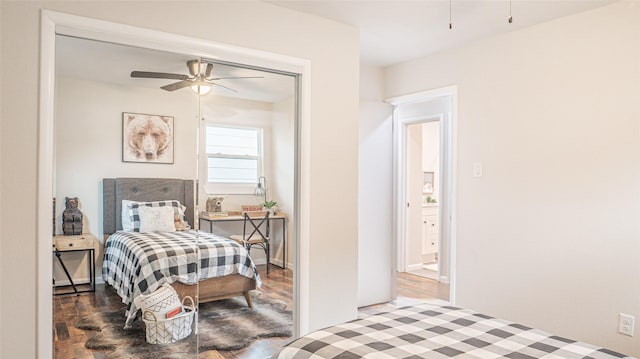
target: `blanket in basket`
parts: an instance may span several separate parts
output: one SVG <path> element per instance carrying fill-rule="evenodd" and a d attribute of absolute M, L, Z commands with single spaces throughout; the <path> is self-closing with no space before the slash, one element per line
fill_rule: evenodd
<path fill-rule="evenodd" d="M 106 245 L 102 273 L 104 281 L 113 286 L 124 303 L 128 305 L 126 327 L 130 326 L 138 310 L 134 303 L 134 299 L 141 294 L 148 294 L 153 292 L 165 283 L 171 283 L 178 281 L 188 284 L 194 284 L 199 280 L 223 276 L 236 273 L 249 278 L 255 278 L 257 286 L 262 284 L 255 265 L 244 247 L 229 239 L 209 233 L 189 231 L 140 233 L 119 231 L 110 236 Z"/>

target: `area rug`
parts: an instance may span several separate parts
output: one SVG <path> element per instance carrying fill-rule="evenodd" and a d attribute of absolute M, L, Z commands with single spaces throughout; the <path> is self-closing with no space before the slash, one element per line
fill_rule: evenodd
<path fill-rule="evenodd" d="M 94 313 L 75 324 L 77 328 L 96 332 L 84 345 L 89 349 L 109 351 L 106 358 L 156 359 L 161 358 L 173 359 L 183 358 L 188 355 L 209 350 L 229 351 L 242 349 L 248 346 L 256 339 L 272 337 L 290 337 L 292 333 L 292 312 L 286 309 L 285 303 L 271 299 L 258 292 L 252 292 L 254 308 L 248 308 L 244 297 L 240 297 L 202 304 L 199 309 L 198 334 L 196 341 L 195 331 L 187 338 L 172 344 L 150 344 L 146 342 L 144 321 L 137 319 L 131 329 L 123 329 L 125 320 L 124 309 L 118 311 Z"/>

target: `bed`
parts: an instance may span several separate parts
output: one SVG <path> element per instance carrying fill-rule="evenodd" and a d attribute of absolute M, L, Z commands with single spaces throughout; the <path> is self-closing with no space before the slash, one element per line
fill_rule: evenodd
<path fill-rule="evenodd" d="M 618 358 L 632 358 L 611 350 L 564 338 L 508 321 L 498 319 L 475 312 L 454 307 L 425 303 L 365 317 L 357 320 L 313 332 L 294 341 L 272 356 L 272 359 L 339 358 L 343 359 L 356 358 L 397 359 L 420 358 L 480 358 L 484 359 L 503 358 L 523 359 L 544 358 L 550 359 L 569 358 L 611 359 Z"/>
<path fill-rule="evenodd" d="M 257 288 L 260 283 L 260 278 L 254 264 L 242 246 L 229 239 L 203 232 L 197 232 L 198 239 L 196 243 L 196 231 L 188 231 L 149 233 L 122 232 L 122 200 L 144 202 L 177 200 L 186 207 L 184 213 L 189 226 L 194 229 L 195 214 L 194 205 L 194 180 L 143 178 L 104 178 L 103 183 L 103 230 L 105 238 L 105 259 L 103 263 L 103 277 L 106 283 L 112 285 L 128 307 L 126 327 L 130 325 L 137 311 L 134 299 L 141 294 L 148 294 L 166 283 L 170 283 L 181 296 L 188 295 L 196 299 L 196 302 L 206 302 L 244 295 L 249 307 L 252 307 L 249 291 Z M 198 259 L 200 264 L 200 273 L 196 274 Z M 200 251 L 194 251 L 196 244 Z"/>

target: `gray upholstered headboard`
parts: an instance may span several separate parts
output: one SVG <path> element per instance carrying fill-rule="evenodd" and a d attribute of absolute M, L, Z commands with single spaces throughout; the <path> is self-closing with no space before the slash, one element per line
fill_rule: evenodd
<path fill-rule="evenodd" d="M 177 200 L 187 207 L 185 214 L 191 228 L 195 228 L 194 223 L 195 216 L 194 209 L 194 202 L 195 196 L 193 180 L 173 179 L 141 178 L 105 178 L 103 181 L 103 224 L 104 234 L 111 234 L 122 229 L 121 212 L 121 206 L 122 200 L 145 201 Z"/>

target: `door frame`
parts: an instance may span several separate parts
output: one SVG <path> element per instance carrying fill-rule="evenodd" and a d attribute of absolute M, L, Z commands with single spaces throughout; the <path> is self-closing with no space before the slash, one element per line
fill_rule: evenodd
<path fill-rule="evenodd" d="M 39 83 L 37 209 L 36 229 L 37 233 L 37 340 L 37 358 L 53 358 L 52 320 L 53 310 L 51 302 L 52 295 L 51 212 L 54 178 L 55 64 L 56 35 L 65 35 L 190 55 L 258 66 L 297 74 L 297 107 L 298 123 L 296 131 L 296 175 L 295 182 L 298 189 L 295 195 L 296 208 L 293 238 L 297 239 L 294 262 L 294 337 L 309 330 L 309 253 L 310 213 L 309 209 L 310 189 L 310 136 L 311 114 L 310 110 L 311 96 L 311 62 L 305 59 L 158 31 L 47 10 L 42 10 L 40 20 L 40 78 Z"/>
<path fill-rule="evenodd" d="M 406 156 L 407 126 L 413 124 L 440 120 L 440 137 L 441 143 L 439 183 L 444 184 L 441 203 L 447 203 L 448 209 L 446 213 L 440 207 L 440 220 L 439 248 L 443 248 L 443 242 L 448 245 L 449 277 L 439 278 L 443 282 L 449 283 L 450 289 L 449 302 L 454 306 L 456 301 L 456 215 L 457 173 L 456 169 L 457 159 L 456 147 L 457 141 L 457 86 L 450 86 L 442 88 L 425 91 L 387 99 L 386 101 L 394 106 L 393 117 L 393 203 L 394 210 L 393 227 L 394 238 L 392 255 L 393 289 L 393 297 L 397 297 L 397 270 L 405 271 L 407 266 L 406 260 L 407 252 L 406 238 L 407 232 L 406 179 Z M 447 114 L 433 114 L 413 117 L 400 120 L 397 115 L 399 106 L 437 99 L 443 97 L 451 97 L 451 112 Z M 439 262 L 439 274 L 443 271 Z"/>

